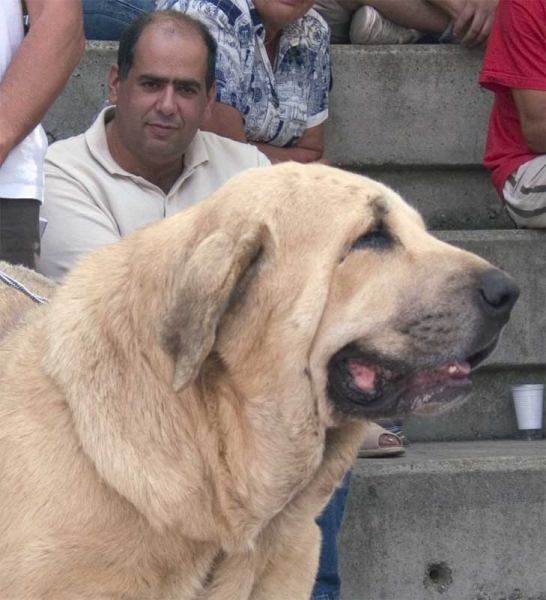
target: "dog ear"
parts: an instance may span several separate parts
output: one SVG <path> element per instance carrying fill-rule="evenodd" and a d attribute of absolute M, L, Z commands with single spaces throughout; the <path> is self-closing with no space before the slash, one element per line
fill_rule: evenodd
<path fill-rule="evenodd" d="M 175 360 L 173 387 L 176 392 L 180 391 L 196 378 L 201 366 L 213 347 L 219 322 L 245 275 L 260 255 L 264 240 L 265 227 L 256 225 L 249 228 L 247 223 L 243 232 L 235 237 L 232 232 L 217 232 L 204 239 L 198 246 L 184 266 L 182 277 L 177 286 L 173 302 L 161 322 L 159 330 L 159 339 L 162 346 Z"/>

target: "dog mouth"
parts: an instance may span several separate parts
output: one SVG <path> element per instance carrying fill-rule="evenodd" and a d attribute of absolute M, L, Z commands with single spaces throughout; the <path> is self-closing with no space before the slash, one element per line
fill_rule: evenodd
<path fill-rule="evenodd" d="M 328 362 L 328 394 L 336 409 L 349 416 L 372 418 L 402 416 L 412 413 L 424 416 L 441 414 L 466 400 L 472 390 L 471 373 L 494 349 L 498 340 L 498 336 L 492 343 L 467 357 L 461 358 L 453 358 L 427 368 L 415 368 L 410 364 L 382 358 L 358 350 L 356 344 L 351 344 L 337 352 Z"/>

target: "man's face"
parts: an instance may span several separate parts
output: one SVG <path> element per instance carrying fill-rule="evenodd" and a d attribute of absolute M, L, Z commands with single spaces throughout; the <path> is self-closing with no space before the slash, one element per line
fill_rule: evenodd
<path fill-rule="evenodd" d="M 160 22 L 149 26 L 145 29 L 135 47 L 134 60 L 126 79 L 120 80 L 117 66 L 112 67 L 109 79 L 109 98 L 111 103 L 117 105 L 113 126 L 116 140 L 116 158 L 121 158 L 124 164 L 156 165 L 167 164 L 181 159 L 192 140 L 202 120 L 208 117 L 215 97 L 214 85 L 207 93 L 205 82 L 206 78 L 206 46 L 200 37 L 189 29 L 183 30 Z"/>
<path fill-rule="evenodd" d="M 282 29 L 295 22 L 310 10 L 314 4 L 314 0 L 254 0 L 254 4 L 265 26 L 277 29 Z"/>

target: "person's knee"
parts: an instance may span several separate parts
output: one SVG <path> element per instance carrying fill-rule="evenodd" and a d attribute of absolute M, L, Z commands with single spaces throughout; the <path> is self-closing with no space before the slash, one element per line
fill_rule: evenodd
<path fill-rule="evenodd" d="M 502 190 L 502 194 L 508 213 L 517 226 L 523 228 L 546 228 L 546 155 L 541 155 L 523 164 L 514 172 L 507 179 Z"/>
<path fill-rule="evenodd" d="M 155 10 L 155 0 L 83 0 L 83 9 L 84 31 L 86 39 L 93 40 L 108 40 L 117 41 L 125 28 L 136 18 L 142 13 Z"/>

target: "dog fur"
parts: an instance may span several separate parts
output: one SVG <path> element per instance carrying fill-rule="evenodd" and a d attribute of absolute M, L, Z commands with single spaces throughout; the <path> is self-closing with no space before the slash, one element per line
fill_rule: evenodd
<path fill-rule="evenodd" d="M 28 312 L 37 307 L 37 303 L 28 296 L 17 291 L 0 281 L 0 343 L 4 337 L 21 325 Z M 18 265 L 13 265 L 0 260 L 0 271 L 15 279 L 23 285 L 33 293 L 48 299 L 52 297 L 58 286 L 54 282 L 31 270 Z"/>
<path fill-rule="evenodd" d="M 419 215 L 388 188 L 368 179 L 325 166 L 286 164 L 242 173 L 201 203 L 84 257 L 54 294 L 49 305 L 30 310 L 0 345 L 0 597 L 21 600 L 308 600 L 318 565 L 320 537 L 315 521 L 357 454 L 368 416 L 338 409 L 328 393 L 328 364 L 336 352 L 355 342 L 376 355 L 425 369 L 471 351 L 478 335 L 494 337 L 487 327 L 471 292 L 476 280 L 493 268 L 476 256 L 442 243 L 427 233 Z M 401 411 L 395 405 L 381 408 L 382 415 Z"/>

